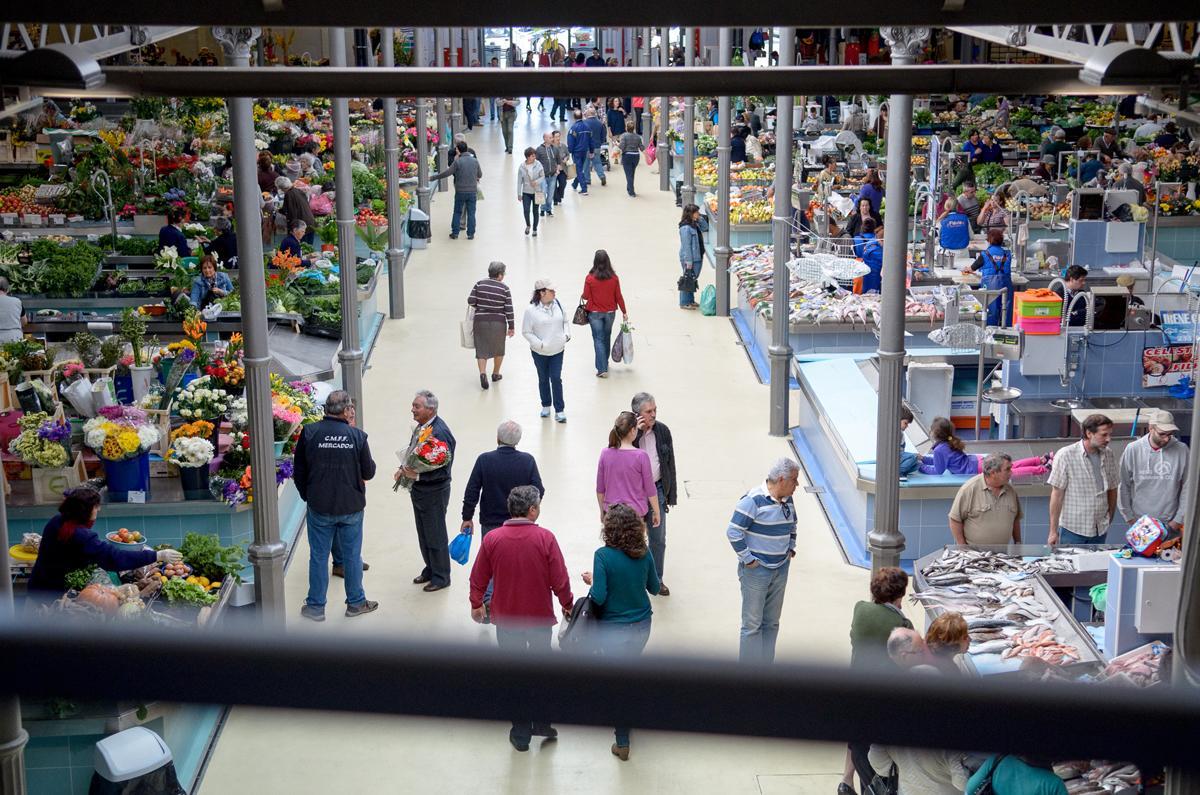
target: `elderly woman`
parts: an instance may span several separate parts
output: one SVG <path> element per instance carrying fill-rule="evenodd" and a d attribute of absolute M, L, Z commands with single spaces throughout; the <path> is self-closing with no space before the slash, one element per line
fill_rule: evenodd
<path fill-rule="evenodd" d="M 295 186 L 291 179 L 281 176 L 276 179 L 275 184 L 277 189 L 282 193 L 283 199 L 281 211 L 287 220 L 288 230 L 293 229 L 293 221 L 301 221 L 305 222 L 306 230 L 300 242 L 312 244 L 315 236 L 315 217 L 310 207 L 307 193 L 299 187 Z"/>
<path fill-rule="evenodd" d="M 514 312 L 511 293 L 508 287 L 503 282 L 507 266 L 502 262 L 494 261 L 489 264 L 487 278 L 480 280 L 472 287 L 467 300 L 468 307 L 473 311 L 473 332 L 475 352 L 481 389 L 490 389 L 486 369 L 488 359 L 494 360 L 491 381 L 497 382 L 503 379 L 500 370 L 505 354 L 506 337 L 512 337 L 515 332 Z"/>
<path fill-rule="evenodd" d="M 237 268 L 238 251 L 236 235 L 233 231 L 230 219 L 224 216 L 219 216 L 213 220 L 213 227 L 217 233 L 216 237 L 210 242 L 203 245 L 205 253 L 214 257 L 225 267 L 232 269 Z"/>
<path fill-rule="evenodd" d="M 228 295 L 232 291 L 233 287 L 228 275 L 217 270 L 217 263 L 213 255 L 207 255 L 201 260 L 199 268 L 200 274 L 194 279 L 191 289 L 190 298 L 193 305 L 202 310 L 217 300 Z"/>
<path fill-rule="evenodd" d="M 933 665 L 943 674 L 958 675 L 963 672 L 960 656 L 966 653 L 970 644 L 967 624 L 962 615 L 956 612 L 947 612 L 938 616 L 929 626 L 926 636 L 926 642 Z"/>
<path fill-rule="evenodd" d="M 25 320 L 22 302 L 19 298 L 9 295 L 10 285 L 8 279 L 0 276 L 0 342 L 9 342 L 21 340 L 24 333 Z"/>

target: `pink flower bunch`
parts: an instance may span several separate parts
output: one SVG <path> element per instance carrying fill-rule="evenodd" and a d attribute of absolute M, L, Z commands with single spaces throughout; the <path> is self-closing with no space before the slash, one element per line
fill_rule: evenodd
<path fill-rule="evenodd" d="M 132 427 L 147 424 L 147 413 L 143 410 L 132 406 L 122 405 L 106 406 L 99 409 L 99 414 L 107 420 Z"/>

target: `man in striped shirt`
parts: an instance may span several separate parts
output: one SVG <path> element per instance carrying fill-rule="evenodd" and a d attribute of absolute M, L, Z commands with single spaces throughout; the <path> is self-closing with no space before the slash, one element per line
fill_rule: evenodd
<path fill-rule="evenodd" d="M 741 662 L 770 663 L 774 662 L 775 648 L 791 557 L 795 555 L 796 515 L 792 496 L 798 484 L 799 468 L 797 461 L 784 457 L 774 463 L 764 483 L 748 492 L 738 503 L 727 530 L 727 536 L 739 559 L 738 572 L 742 596 L 742 617 L 739 656 Z"/>

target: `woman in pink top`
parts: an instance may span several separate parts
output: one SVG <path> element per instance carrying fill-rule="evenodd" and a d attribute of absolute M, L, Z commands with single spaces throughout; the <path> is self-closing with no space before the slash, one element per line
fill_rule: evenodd
<path fill-rule="evenodd" d="M 626 504 L 651 524 L 659 525 L 660 510 L 655 483 L 652 478 L 650 459 L 646 452 L 633 445 L 637 432 L 637 415 L 627 411 L 619 415 L 610 433 L 608 447 L 602 451 L 598 464 L 596 488 L 602 523 L 607 510 L 611 505 Z"/>

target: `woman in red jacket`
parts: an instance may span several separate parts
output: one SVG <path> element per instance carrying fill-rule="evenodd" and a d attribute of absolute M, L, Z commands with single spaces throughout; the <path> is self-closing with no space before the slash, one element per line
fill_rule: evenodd
<path fill-rule="evenodd" d="M 616 310 L 619 306 L 624 321 L 629 321 L 618 277 L 614 272 L 609 256 L 604 249 L 595 251 L 593 267 L 586 278 L 581 298 L 588 312 L 588 318 L 593 338 L 597 377 L 606 378 L 608 374 L 608 357 L 612 342 L 612 333 Z"/>

